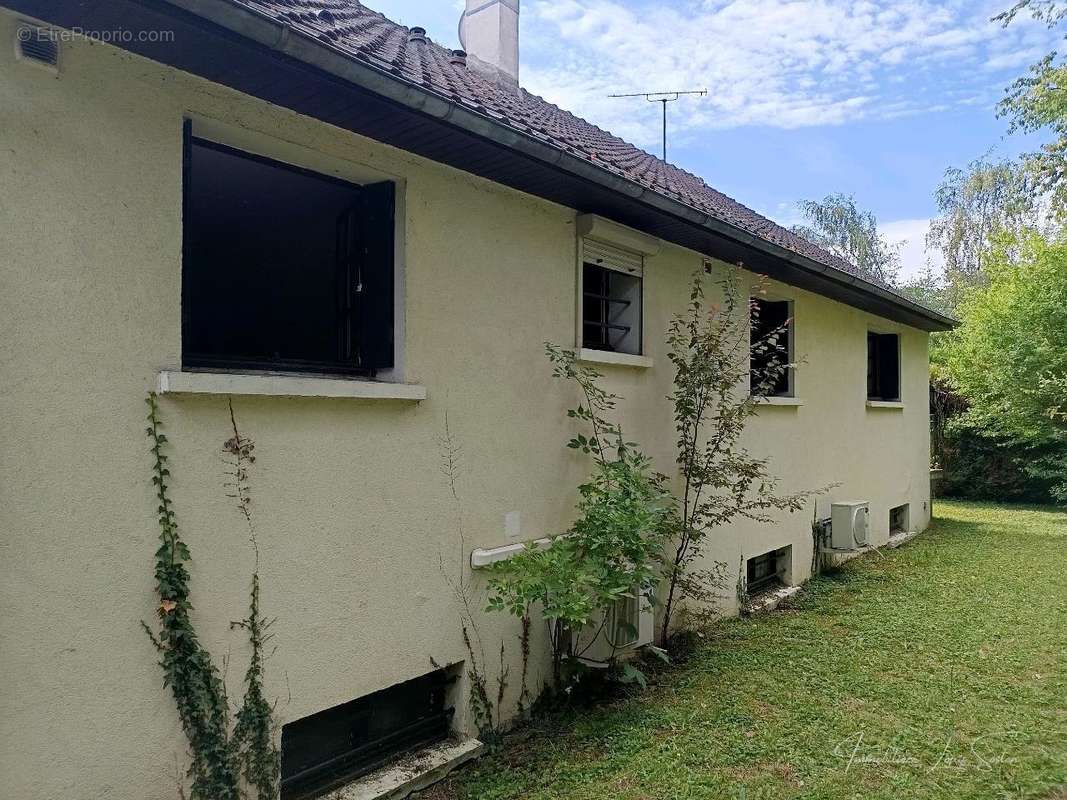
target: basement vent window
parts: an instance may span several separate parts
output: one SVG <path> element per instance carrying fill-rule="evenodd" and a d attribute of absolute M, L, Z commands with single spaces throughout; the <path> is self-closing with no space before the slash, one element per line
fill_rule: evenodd
<path fill-rule="evenodd" d="M 889 516 L 889 523 L 890 535 L 905 533 L 910 531 L 910 504 L 904 504 L 890 509 Z"/>
<path fill-rule="evenodd" d="M 868 332 L 867 393 L 867 399 L 875 401 L 900 401 L 900 352 L 899 335 Z"/>
<path fill-rule="evenodd" d="M 50 30 L 30 25 L 19 25 L 16 33 L 17 45 L 16 52 L 18 59 L 54 70 L 58 69 L 59 43 L 55 34 Z"/>
<path fill-rule="evenodd" d="M 305 800 L 352 781 L 379 768 L 403 753 L 445 739 L 449 735 L 454 709 L 447 705 L 448 687 L 455 680 L 446 669 L 439 670 L 284 725 L 282 732 L 282 800 Z"/>
<path fill-rule="evenodd" d="M 788 368 L 779 372 L 769 384 L 767 373 L 771 364 L 779 365 L 790 364 L 793 360 L 792 305 L 792 301 L 776 301 L 759 298 L 751 298 L 751 339 L 752 349 L 750 357 L 751 381 L 751 392 L 760 396 L 793 397 L 793 370 Z"/>
<path fill-rule="evenodd" d="M 193 137 L 187 122 L 185 132 L 182 293 L 182 361 L 185 369 L 244 369 L 366 376 L 393 365 L 394 274 L 394 183 L 388 182 L 360 186 Z"/>
<path fill-rule="evenodd" d="M 583 245 L 584 261 L 582 275 L 583 338 L 581 347 L 599 350 L 637 355 L 642 351 L 643 256 L 592 240 L 584 240 Z"/>
<path fill-rule="evenodd" d="M 790 548 L 782 548 L 747 559 L 746 592 L 751 596 L 785 585 L 785 575 L 788 568 L 788 559 Z"/>

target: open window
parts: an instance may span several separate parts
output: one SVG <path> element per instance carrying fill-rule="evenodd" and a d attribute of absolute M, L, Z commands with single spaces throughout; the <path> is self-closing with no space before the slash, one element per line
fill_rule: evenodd
<path fill-rule="evenodd" d="M 751 349 L 750 353 L 751 391 L 759 396 L 793 397 L 793 370 L 783 365 L 793 364 L 792 302 L 787 300 L 772 300 L 761 298 L 751 298 Z"/>
<path fill-rule="evenodd" d="M 868 332 L 867 387 L 867 399 L 875 401 L 900 401 L 900 355 L 899 338 L 898 334 Z"/>
<path fill-rule="evenodd" d="M 368 375 L 393 366 L 394 279 L 393 272 L 395 190 L 392 182 L 358 185 L 192 137 L 187 122 L 185 136 L 182 293 L 182 362 L 186 369 L 244 369 Z"/>
<path fill-rule="evenodd" d="M 582 347 L 592 349 L 637 355 L 642 353 L 643 256 L 593 240 L 588 239 L 583 242 L 582 299 Z"/>

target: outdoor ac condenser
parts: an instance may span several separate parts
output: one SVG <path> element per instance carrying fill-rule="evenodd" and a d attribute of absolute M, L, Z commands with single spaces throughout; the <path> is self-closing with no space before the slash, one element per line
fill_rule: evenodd
<path fill-rule="evenodd" d="M 591 667 L 606 666 L 613 655 L 617 659 L 626 657 L 627 653 L 652 643 L 654 636 L 654 610 L 648 599 L 638 592 L 621 599 L 603 615 L 591 621 L 590 625 L 573 634 L 573 653 Z"/>
<path fill-rule="evenodd" d="M 853 551 L 868 546 L 869 542 L 869 502 L 849 502 L 833 503 L 831 507 L 831 548 L 835 550 Z"/>

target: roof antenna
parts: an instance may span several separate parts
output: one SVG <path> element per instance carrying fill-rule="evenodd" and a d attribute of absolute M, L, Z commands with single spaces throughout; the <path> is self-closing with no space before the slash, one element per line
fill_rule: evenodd
<path fill-rule="evenodd" d="M 707 89 L 701 90 L 673 91 L 626 94 L 612 94 L 607 97 L 614 98 L 643 97 L 650 102 L 660 102 L 662 106 L 663 124 L 662 143 L 663 153 L 662 158 L 665 163 L 667 159 L 667 103 L 677 101 L 681 95 L 690 95 L 707 96 Z"/>

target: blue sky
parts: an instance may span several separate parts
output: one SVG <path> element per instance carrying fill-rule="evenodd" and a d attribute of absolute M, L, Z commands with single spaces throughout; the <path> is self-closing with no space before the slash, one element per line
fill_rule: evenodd
<path fill-rule="evenodd" d="M 627 0 L 522 0 L 520 31 L 520 80 L 527 89 L 657 154 L 660 147 L 660 106 L 640 99 L 608 99 L 607 94 L 680 88 L 709 90 L 707 98 L 685 98 L 670 105 L 669 160 L 705 178 L 714 187 L 786 225 L 797 221 L 796 202 L 838 191 L 854 194 L 861 206 L 874 210 L 888 239 L 901 243 L 905 274 L 917 271 L 925 261 L 921 240 L 935 207 L 933 193 L 946 167 L 962 165 L 989 152 L 1007 157 L 1036 146 L 1035 139 L 1007 135 L 1007 123 L 996 118 L 995 107 L 1007 84 L 1060 42 L 1056 33 L 1025 19 L 1005 29 L 989 20 L 1011 0 Z M 365 0 L 365 4 L 404 24 L 421 25 L 436 42 L 455 48 L 462 0 Z"/>

